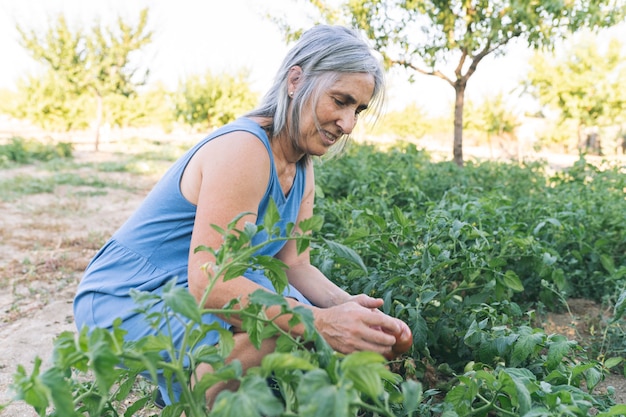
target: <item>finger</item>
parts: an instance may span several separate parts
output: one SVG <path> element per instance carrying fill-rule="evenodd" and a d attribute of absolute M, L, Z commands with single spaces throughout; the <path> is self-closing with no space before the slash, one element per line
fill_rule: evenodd
<path fill-rule="evenodd" d="M 391 347 L 396 343 L 396 339 L 394 335 L 380 330 L 371 329 L 364 335 L 363 339 L 367 342 L 377 346 L 378 347 L 377 351 L 379 351 L 381 347 L 385 350 Z"/>
<path fill-rule="evenodd" d="M 377 327 L 381 329 L 385 332 L 394 335 L 399 334 L 402 330 L 402 326 L 403 322 L 400 320 L 387 315 L 383 313 L 379 310 L 371 310 L 372 314 L 367 317 L 368 323 L 371 327 Z"/>
<path fill-rule="evenodd" d="M 374 298 L 369 296 L 365 294 L 360 294 L 353 297 L 353 301 L 364 307 L 369 308 L 378 308 L 382 306 L 384 302 L 382 299 L 378 298 Z"/>

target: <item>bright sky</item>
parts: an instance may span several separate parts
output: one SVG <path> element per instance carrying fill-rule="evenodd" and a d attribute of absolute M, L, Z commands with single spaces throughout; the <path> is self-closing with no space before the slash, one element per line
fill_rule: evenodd
<path fill-rule="evenodd" d="M 97 18 L 109 25 L 117 15 L 133 20 L 141 8 L 149 6 L 151 27 L 155 32 L 152 45 L 146 55 L 151 72 L 150 81 L 162 80 L 173 89 L 179 80 L 189 74 L 204 73 L 208 68 L 215 72 L 236 71 L 246 66 L 250 71 L 253 87 L 261 93 L 265 92 L 288 48 L 285 44 L 276 25 L 263 17 L 267 12 L 282 13 L 292 24 L 304 21 L 301 2 L 290 0 L 257 1 L 251 0 L 0 0 L 0 88 L 14 88 L 16 81 L 27 72 L 35 71 L 37 65 L 19 44 L 16 24 L 29 28 L 44 28 L 62 12 L 70 24 L 88 28 Z M 502 92 L 509 94 L 524 76 L 530 52 L 521 47 L 513 47 L 504 58 L 486 57 L 468 84 L 467 96 L 477 98 Z M 450 85 L 434 77 L 415 75 L 416 83 L 408 84 L 405 76 L 390 76 L 389 108 L 401 108 L 408 103 L 415 102 L 433 113 L 450 112 L 455 93 Z M 614 35 L 626 40 L 626 25 Z"/>

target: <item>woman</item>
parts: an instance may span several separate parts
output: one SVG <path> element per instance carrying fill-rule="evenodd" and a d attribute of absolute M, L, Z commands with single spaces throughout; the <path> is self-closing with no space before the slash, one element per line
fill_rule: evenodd
<path fill-rule="evenodd" d="M 208 281 L 202 266 L 213 260 L 210 252 L 193 250 L 200 245 L 218 248 L 223 239 L 210 225 L 225 226 L 241 213 L 254 213 L 241 217 L 239 227 L 245 222 L 262 223 L 269 200 L 274 200 L 280 212 L 282 224 L 295 223 L 312 216 L 314 203 L 314 170 L 309 157 L 323 155 L 353 131 L 360 113 L 372 105 L 380 104 L 383 96 L 383 71 L 366 43 L 345 27 L 316 26 L 305 33 L 285 58 L 273 85 L 258 108 L 234 122 L 214 132 L 195 146 L 172 166 L 147 197 L 142 205 L 99 252 L 91 262 L 79 287 L 74 306 L 77 326 L 111 328 L 114 318 L 121 317 L 129 340 L 135 340 L 153 331 L 136 312 L 129 289 L 158 292 L 165 283 L 176 276 L 178 285 L 187 287 L 197 300 L 201 299 Z M 289 285 L 284 294 L 290 306 L 305 305 L 312 310 L 316 329 L 335 350 L 345 353 L 366 350 L 389 354 L 395 342 L 394 335 L 407 325 L 378 311 L 383 301 L 363 294 L 352 296 L 335 285 L 310 263 L 308 251 L 298 255 L 293 241 L 265 245 L 259 254 L 274 256 L 286 264 Z M 248 295 L 261 288 L 275 291 L 268 279 L 259 271 L 249 271 L 241 277 L 226 281 L 218 280 L 206 301 L 206 308 L 220 308 L 239 296 L 244 304 Z M 240 360 L 244 370 L 259 364 L 263 356 L 273 351 L 275 340 L 266 340 L 259 351 L 252 345 L 246 333 L 237 331 L 241 323 L 237 317 L 230 317 L 227 322 L 213 315 L 205 315 L 206 323 L 217 322 L 234 332 L 235 347 L 228 360 Z M 296 335 L 304 332 L 302 324 L 291 329 L 286 319 L 277 321 L 280 326 Z M 168 330 L 175 343 L 182 337 L 182 325 Z M 219 391 L 230 386 L 213 386 L 207 393 L 207 401 L 211 401 Z M 212 368 L 203 363 L 194 372 L 198 379 Z M 203 343 L 217 344 L 216 332 L 211 332 Z M 163 381 L 158 381 L 166 403 L 170 403 Z M 268 308 L 268 316 L 272 317 L 279 311 Z"/>

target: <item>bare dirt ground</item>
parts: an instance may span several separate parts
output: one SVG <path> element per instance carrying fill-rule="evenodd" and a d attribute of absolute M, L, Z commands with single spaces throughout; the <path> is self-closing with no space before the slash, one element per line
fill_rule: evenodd
<path fill-rule="evenodd" d="M 115 187 L 95 190 L 88 187 L 58 186 L 53 193 L 27 194 L 8 201 L 0 200 L 0 341 L 0 404 L 6 403 L 13 395 L 9 387 L 18 363 L 30 370 L 37 355 L 48 364 L 54 338 L 64 331 L 75 331 L 72 308 L 72 300 L 82 272 L 91 258 L 108 237 L 119 227 L 138 205 L 156 180 L 131 174 L 91 172 L 90 168 L 80 168 L 76 175 L 96 175 L 107 184 L 115 184 Z M 0 179 L 22 175 L 43 177 L 52 173 L 37 168 L 36 164 L 0 172 Z M 75 154 L 76 163 L 113 161 L 117 158 L 115 154 L 86 152 Z M 0 414 L 7 417 L 28 417 L 37 415 L 33 409 L 19 402 L 11 405 Z"/>
<path fill-rule="evenodd" d="M 90 259 L 105 241 L 139 204 L 157 178 L 116 172 L 97 172 L 87 163 L 113 161 L 120 157 L 114 153 L 82 151 L 75 153 L 75 163 L 82 164 L 73 175 L 96 176 L 106 183 L 117 186 L 94 189 L 90 187 L 62 186 L 49 193 L 21 194 L 14 198 L 0 198 L 0 359 L 0 404 L 7 403 L 13 395 L 10 386 L 17 365 L 21 364 L 30 370 L 37 355 L 49 364 L 53 339 L 63 331 L 75 331 L 72 308 L 72 299 L 82 272 Z M 545 329 L 575 338 L 589 334 L 589 317 L 596 318 L 602 314 L 599 307 L 583 300 L 572 302 L 572 317 L 568 314 L 548 316 Z M 0 171 L 0 180 L 18 176 L 34 176 L 42 178 L 53 173 L 41 169 L 35 164 Z M 609 385 L 615 388 L 617 403 L 626 403 L 626 381 L 623 376 L 611 375 L 603 383 L 603 387 Z M 5 417 L 28 417 L 37 415 L 33 409 L 20 402 L 14 402 L 0 414 Z"/>

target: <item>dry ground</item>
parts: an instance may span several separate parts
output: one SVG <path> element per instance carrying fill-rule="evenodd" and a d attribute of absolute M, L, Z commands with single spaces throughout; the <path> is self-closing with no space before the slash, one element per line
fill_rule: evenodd
<path fill-rule="evenodd" d="M 81 274 L 89 260 L 108 237 L 128 216 L 137 206 L 155 181 L 156 177 L 110 172 L 95 172 L 88 163 L 73 174 L 84 176 L 96 175 L 106 183 L 116 186 L 99 189 L 70 186 L 57 187 L 52 193 L 25 194 L 11 199 L 0 198 L 0 356 L 0 404 L 5 403 L 11 398 L 10 383 L 18 363 L 31 369 L 35 355 L 49 361 L 53 339 L 63 331 L 74 331 L 73 315 L 71 302 Z M 590 317 L 596 318 L 602 314 L 598 307 L 585 301 L 574 301 L 571 306 L 573 315 L 552 315 L 546 320 L 547 330 L 562 333 L 575 338 L 588 334 Z M 53 174 L 34 164 L 13 169 L 0 170 L 0 180 L 21 175 L 29 175 L 42 177 Z M 120 156 L 106 151 L 97 153 L 84 151 L 74 154 L 77 163 L 113 161 Z M 0 414 L 5 417 L 36 416 L 34 410 L 17 401 Z M 626 403 L 626 380 L 620 376 L 610 376 L 604 385 L 614 385 L 619 403 Z"/>
<path fill-rule="evenodd" d="M 155 178 L 128 174 L 96 172 L 89 168 L 80 168 L 76 175 L 87 176 L 96 175 L 107 184 L 115 184 L 114 188 L 95 189 L 88 187 L 61 186 L 52 193 L 29 194 L 7 201 L 0 200 L 0 334 L 0 404 L 7 402 L 12 394 L 9 388 L 17 363 L 30 369 L 36 356 L 49 360 L 53 339 L 62 332 L 75 330 L 72 309 L 72 300 L 82 272 L 91 258 L 108 237 L 131 214 L 154 183 Z M 0 180 L 19 175 L 46 176 L 52 173 L 30 165 L 14 169 L 0 171 Z M 76 163 L 112 161 L 119 157 L 112 153 L 76 153 Z M 37 415 L 32 409 L 21 403 L 17 403 L 0 413 L 4 417 L 28 417 Z"/>

